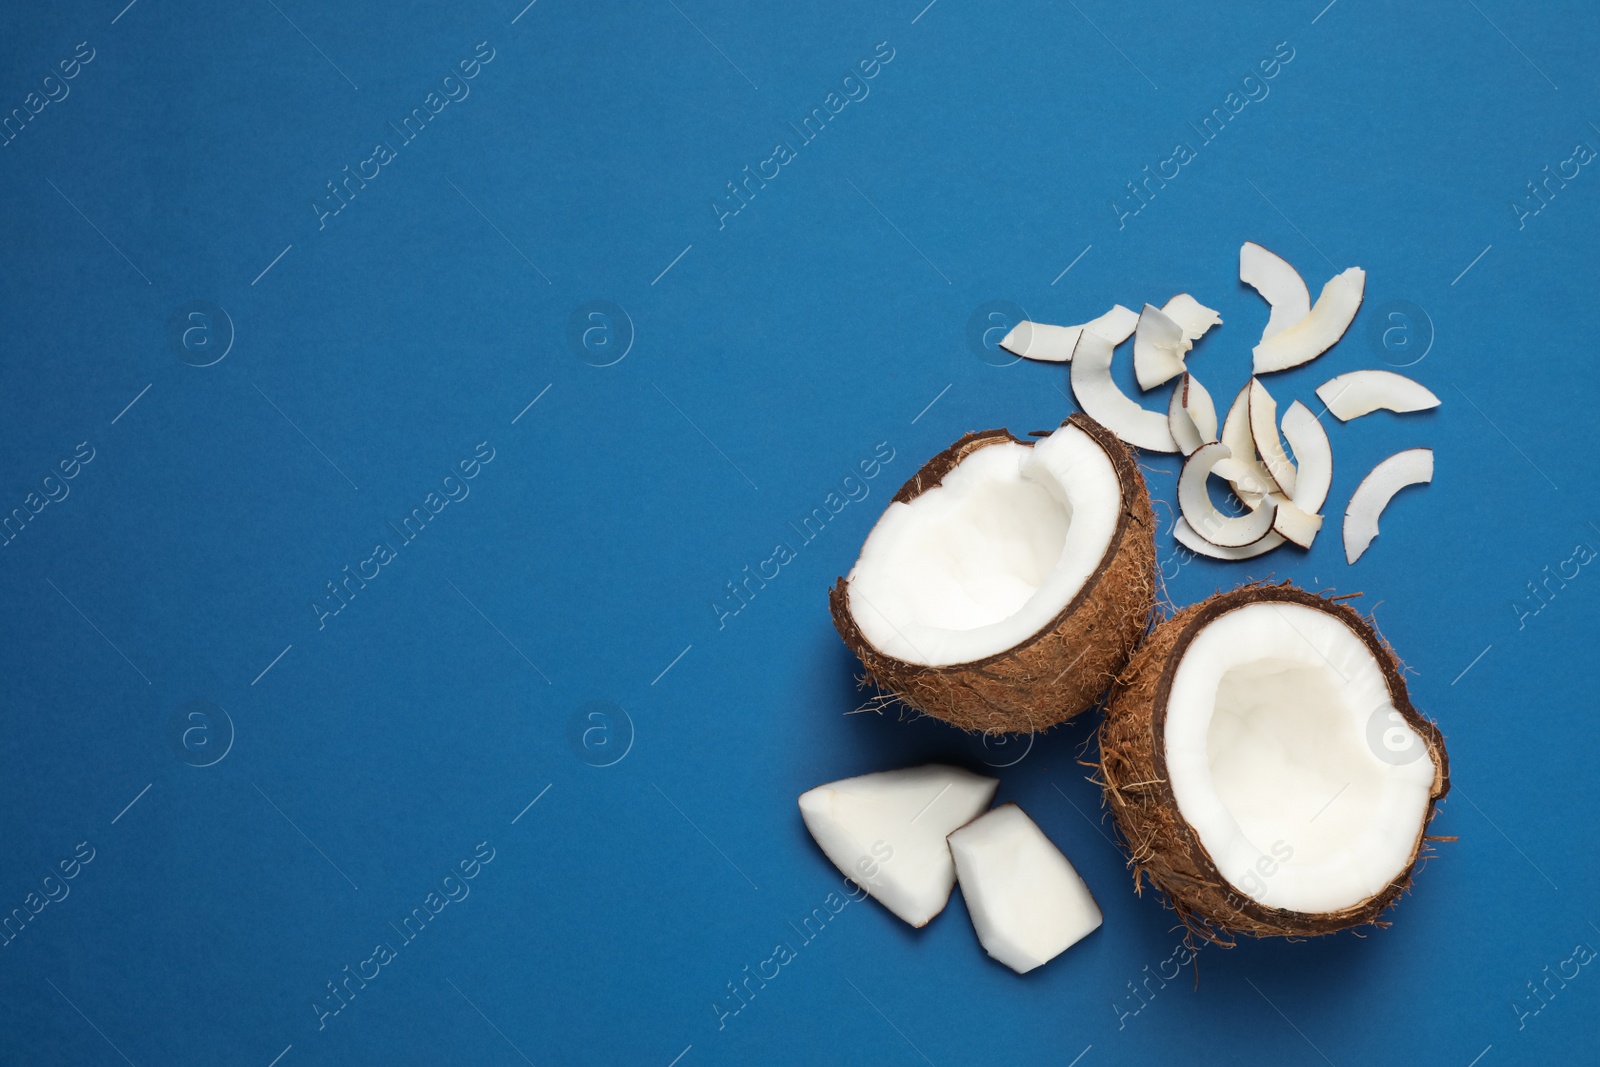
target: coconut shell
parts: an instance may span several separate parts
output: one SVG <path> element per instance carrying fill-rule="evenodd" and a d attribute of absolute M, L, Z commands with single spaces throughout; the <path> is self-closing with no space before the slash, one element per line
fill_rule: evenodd
<path fill-rule="evenodd" d="M 1310 937 L 1380 922 L 1380 917 L 1408 889 L 1419 859 L 1428 847 L 1424 833 L 1449 785 L 1447 756 L 1441 731 L 1411 705 L 1397 656 L 1367 620 L 1338 599 L 1311 594 L 1286 582 L 1276 585 L 1254 584 L 1217 594 L 1161 623 L 1134 657 L 1110 694 L 1100 733 L 1100 776 L 1105 798 L 1129 855 L 1137 893 L 1148 878 L 1193 934 L 1214 943 L 1231 944 L 1232 935 Z M 1432 792 L 1407 863 L 1399 875 L 1374 896 L 1341 911 L 1311 914 L 1262 905 L 1225 881 L 1194 829 L 1182 817 L 1168 779 L 1164 733 L 1168 699 L 1176 670 L 1191 641 L 1207 626 L 1229 612 L 1258 601 L 1302 605 L 1334 616 L 1364 641 L 1383 673 L 1392 705 L 1424 743 L 1436 769 Z"/>
<path fill-rule="evenodd" d="M 906 705 L 961 728 L 991 734 L 1038 731 L 1066 721 L 1095 705 L 1125 666 L 1154 617 L 1155 566 L 1154 523 L 1149 495 L 1130 449 L 1098 423 L 1079 413 L 1064 421 L 1088 434 L 1110 459 L 1121 487 L 1121 506 L 1114 532 L 1102 561 L 1073 598 L 1046 626 L 1022 643 L 996 655 L 966 663 L 933 667 L 908 662 L 881 652 L 866 639 L 850 614 L 847 579 L 840 577 L 829 595 L 836 630 L 866 668 L 866 682 L 896 695 Z M 909 502 L 935 486 L 966 457 L 979 449 L 1006 441 L 1032 445 L 1001 429 L 968 434 L 924 465 L 894 496 L 893 502 Z"/>

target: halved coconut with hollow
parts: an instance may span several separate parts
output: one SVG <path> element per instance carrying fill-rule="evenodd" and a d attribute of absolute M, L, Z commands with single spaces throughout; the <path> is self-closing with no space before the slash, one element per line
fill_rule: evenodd
<path fill-rule="evenodd" d="M 1113 689 L 1101 731 L 1101 776 L 1107 802 L 1131 854 L 1137 889 L 1147 878 L 1197 936 L 1226 942 L 1234 932 L 1254 936 L 1312 936 L 1375 922 L 1409 886 L 1436 803 L 1449 789 L 1447 761 L 1442 735 L 1410 702 L 1397 658 L 1367 620 L 1344 604 L 1285 584 L 1249 586 L 1214 596 L 1159 625 Z"/>
<path fill-rule="evenodd" d="M 1022 442 L 1003 429 L 969 434 L 930 461 L 900 489 L 868 536 L 854 567 L 830 592 L 834 624 L 873 682 L 911 707 L 967 730 L 995 733 L 1037 731 L 1069 719 L 1096 704 L 1147 630 L 1154 606 L 1155 549 L 1150 498 L 1129 449 L 1087 416 L 1076 414 L 1038 442 Z"/>

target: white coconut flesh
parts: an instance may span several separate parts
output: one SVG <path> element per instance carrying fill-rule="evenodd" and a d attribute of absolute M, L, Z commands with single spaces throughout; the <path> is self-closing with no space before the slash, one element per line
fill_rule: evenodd
<path fill-rule="evenodd" d="M 1141 389 L 1148 390 L 1184 373 L 1185 366 L 1184 357 L 1193 345 L 1181 326 L 1161 310 L 1147 303 L 1140 314 L 1134 337 L 1134 361 L 1136 378 Z"/>
<path fill-rule="evenodd" d="M 1018 806 L 1009 803 L 986 813 L 950 835 L 948 841 L 964 899 L 980 942 L 989 955 L 1019 973 L 1026 973 L 1058 955 L 1102 925 L 1102 914 L 1085 883 L 1065 856 Z"/>
<path fill-rule="evenodd" d="M 1083 411 L 1125 442 L 1153 452 L 1173 453 L 1179 450 L 1173 438 L 1166 413 L 1145 409 L 1121 391 L 1110 373 L 1115 344 L 1086 329 L 1080 336 L 1072 363 L 1071 382 L 1073 393 Z"/>
<path fill-rule="evenodd" d="M 1304 319 L 1311 309 L 1309 290 L 1299 273 L 1285 260 L 1254 242 L 1246 242 L 1240 250 L 1240 280 L 1256 289 L 1271 307 L 1269 321 L 1262 334 L 1263 341 Z"/>
<path fill-rule="evenodd" d="M 1179 293 L 1171 298 L 1162 306 L 1161 311 L 1181 328 L 1186 339 L 1191 342 L 1198 340 L 1213 326 L 1222 325 L 1222 319 L 1216 310 L 1206 307 L 1187 293 Z"/>
<path fill-rule="evenodd" d="M 1378 370 L 1365 370 L 1338 375 L 1317 388 L 1316 393 L 1330 411 L 1343 422 L 1381 409 L 1401 413 L 1420 411 L 1439 406 L 1440 399 L 1424 386 L 1414 380 L 1390 371 Z"/>
<path fill-rule="evenodd" d="M 1084 330 L 1090 330 L 1107 339 L 1114 345 L 1120 344 L 1133 334 L 1137 326 L 1138 314 L 1118 303 L 1109 311 L 1087 323 L 1066 327 L 1023 320 L 1010 330 L 1000 343 L 1001 347 L 1019 356 L 1037 361 L 1066 362 L 1071 360 L 1079 338 Z"/>
<path fill-rule="evenodd" d="M 944 909 L 955 880 L 955 869 L 945 837 L 983 812 L 991 802 L 999 781 L 947 765 L 928 765 L 859 776 L 816 787 L 800 796 L 799 806 L 807 828 L 829 859 L 844 873 L 903 920 L 919 928 Z"/>
<path fill-rule="evenodd" d="M 1186 457 L 1203 445 L 1217 441 L 1218 424 L 1214 404 L 1209 394 L 1192 374 L 1185 373 L 1174 388 L 1168 411 L 1169 428 L 1181 453 Z"/>
<path fill-rule="evenodd" d="M 1343 538 L 1348 564 L 1356 562 L 1379 533 L 1378 520 L 1394 495 L 1407 486 L 1432 482 L 1434 459 L 1432 449 L 1416 448 L 1397 453 L 1380 462 L 1367 476 L 1353 493 L 1344 518 Z"/>
<path fill-rule="evenodd" d="M 1314 915 L 1352 907 L 1376 895 L 1408 868 L 1427 810 L 1436 771 L 1423 741 L 1391 707 L 1383 671 L 1367 645 L 1335 616 L 1303 605 L 1257 602 L 1227 612 L 1194 636 L 1175 671 L 1166 708 L 1164 742 L 1169 780 L 1179 811 L 1234 891 L 1264 905 Z"/>
<path fill-rule="evenodd" d="M 1270 477 L 1283 494 L 1292 495 L 1295 489 L 1296 470 L 1286 453 L 1278 434 L 1277 404 L 1259 380 L 1253 378 L 1249 386 L 1248 421 L 1253 447 Z"/>
<path fill-rule="evenodd" d="M 1008 441 L 979 448 L 962 459 L 940 482 L 910 501 L 891 503 L 870 533 L 847 580 L 850 612 L 865 639 L 882 653 L 916 665 L 945 666 L 968 663 L 1011 650 L 1049 626 L 1098 569 L 1112 542 L 1122 506 L 1121 486 L 1109 456 L 1085 431 L 1067 424 L 1031 446 Z"/>
<path fill-rule="evenodd" d="M 1216 508 L 1209 495 L 1207 483 L 1219 461 L 1231 458 L 1230 449 L 1223 443 L 1203 445 L 1188 458 L 1179 477 L 1178 496 L 1180 510 L 1189 527 L 1218 547 L 1227 548 L 1241 547 L 1258 541 L 1271 531 L 1279 497 L 1271 494 L 1253 509 L 1240 516 L 1226 515 Z"/>
<path fill-rule="evenodd" d="M 1331 347 L 1344 335 L 1360 306 L 1364 291 L 1365 271 L 1353 266 L 1328 281 L 1309 312 L 1296 323 L 1263 340 L 1253 349 L 1254 373 L 1258 375 L 1290 368 L 1310 361 Z"/>

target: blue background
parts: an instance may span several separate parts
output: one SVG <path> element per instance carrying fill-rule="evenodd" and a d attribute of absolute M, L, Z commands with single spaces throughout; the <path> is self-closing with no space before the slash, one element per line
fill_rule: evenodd
<path fill-rule="evenodd" d="M 1596 1049 L 1600 979 L 1587 966 L 1538 1011 L 1526 985 L 1599 938 L 1592 675 L 1600 577 L 1545 582 L 1596 530 L 1594 293 L 1600 181 L 1586 166 L 1533 215 L 1525 184 L 1600 139 L 1595 8 L 1573 4 L 1240 3 L 1219 14 L 1178 4 L 902 2 L 764 10 L 721 2 L 386 4 L 77 0 L 0 16 L 0 112 L 10 114 L 84 40 L 94 58 L 0 150 L 0 511 L 20 507 L 81 441 L 95 456 L 0 554 L 0 911 L 20 908 L 82 841 L 94 857 L 0 952 L 0 1061 L 19 1064 L 748 1063 L 1537 1063 Z M 1132 887 L 1088 776 L 1095 716 L 1008 749 L 986 748 L 937 723 L 866 712 L 824 601 L 890 494 L 925 459 L 973 428 L 1049 428 L 1074 409 L 1061 368 L 1008 361 L 970 341 L 995 300 L 1060 323 L 1190 290 L 1227 320 L 1191 358 L 1220 404 L 1242 385 L 1268 309 L 1237 281 L 1237 248 L 1250 238 L 1286 255 L 1313 287 L 1349 264 L 1368 270 L 1366 303 L 1347 337 L 1321 360 L 1268 382 L 1282 405 L 1346 369 L 1403 365 L 1444 399 L 1437 412 L 1331 426 L 1337 464 L 1325 537 L 1244 565 L 1190 561 L 1160 537 L 1168 597 L 1180 605 L 1269 572 L 1312 588 L 1356 592 L 1412 669 L 1412 697 L 1447 733 L 1454 788 L 1434 825 L 1444 844 L 1384 931 L 1201 952 L 1198 974 L 1131 992 L 1178 944 L 1172 914 Z M 994 772 L 1080 869 L 1105 911 L 1104 928 L 1049 966 L 1020 978 L 982 954 L 957 896 L 933 924 L 914 932 L 874 903 L 850 904 L 735 1016 L 712 1007 L 843 882 L 805 835 L 794 797 L 820 781 L 938 758 Z M 1434 447 L 1436 482 L 1397 497 L 1368 556 L 1346 567 L 1336 521 L 1362 473 L 1391 451 Z M 495 458 L 335 616 L 310 607 L 483 441 Z M 882 441 L 895 458 L 735 616 L 712 606 Z M 311 1007 L 483 842 L 495 858 L 335 1016 Z M 882 43 L 893 60 L 736 215 L 711 207 Z M 410 144 L 390 131 L 481 41 L 494 56 Z M 1294 56 L 1209 144 L 1191 129 L 1280 45 Z M 336 216 L 309 206 L 382 138 L 397 154 Z M 1197 156 L 1134 215 L 1110 205 L 1182 140 Z M 1176 464 L 1153 458 L 1148 480 L 1168 519 Z"/>

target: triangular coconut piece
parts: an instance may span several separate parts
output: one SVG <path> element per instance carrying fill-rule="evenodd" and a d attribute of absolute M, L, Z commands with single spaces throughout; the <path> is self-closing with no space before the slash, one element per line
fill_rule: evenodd
<path fill-rule="evenodd" d="M 799 796 L 799 806 L 806 826 L 827 857 L 845 874 L 907 923 L 920 928 L 944 908 L 955 880 L 955 870 L 946 841 L 947 835 L 979 814 L 990 805 L 999 781 L 954 767 L 933 764 L 849 778 L 817 787 Z"/>
<path fill-rule="evenodd" d="M 1090 330 L 1116 345 L 1123 343 L 1137 328 L 1138 314 L 1118 303 L 1109 311 L 1087 323 L 1074 326 L 1059 326 L 1023 320 L 1010 330 L 1000 343 L 1001 347 L 1021 357 L 1039 361 L 1067 362 L 1072 359 L 1074 350 L 1083 331 Z"/>
<path fill-rule="evenodd" d="M 1361 304 L 1364 291 L 1365 271 L 1353 266 L 1328 281 L 1310 312 L 1293 325 L 1263 340 L 1253 350 L 1253 373 L 1257 375 L 1283 370 L 1309 362 L 1337 343 L 1347 330 Z"/>
<path fill-rule="evenodd" d="M 1303 279 L 1287 261 L 1254 242 L 1245 242 L 1240 251 L 1240 280 L 1255 289 L 1270 304 L 1271 310 L 1269 321 L 1261 336 L 1264 341 L 1302 320 L 1311 310 L 1309 291 Z"/>
<path fill-rule="evenodd" d="M 1191 342 L 1198 340 L 1213 326 L 1222 325 L 1222 319 L 1217 311 L 1203 305 L 1187 293 L 1178 293 L 1163 305 L 1161 311 L 1181 328 L 1186 339 Z"/>
<path fill-rule="evenodd" d="M 991 811 L 951 834 L 949 841 L 965 902 L 980 942 L 990 957 L 1023 974 L 1053 959 L 1102 925 L 1102 914 L 1088 888 L 1066 857 L 1017 805 L 1008 803 Z"/>
<path fill-rule="evenodd" d="M 1148 390 L 1184 373 L 1184 357 L 1192 346 L 1183 329 L 1161 310 L 1147 303 L 1140 314 L 1134 337 L 1134 354 L 1135 374 L 1141 389 Z"/>

